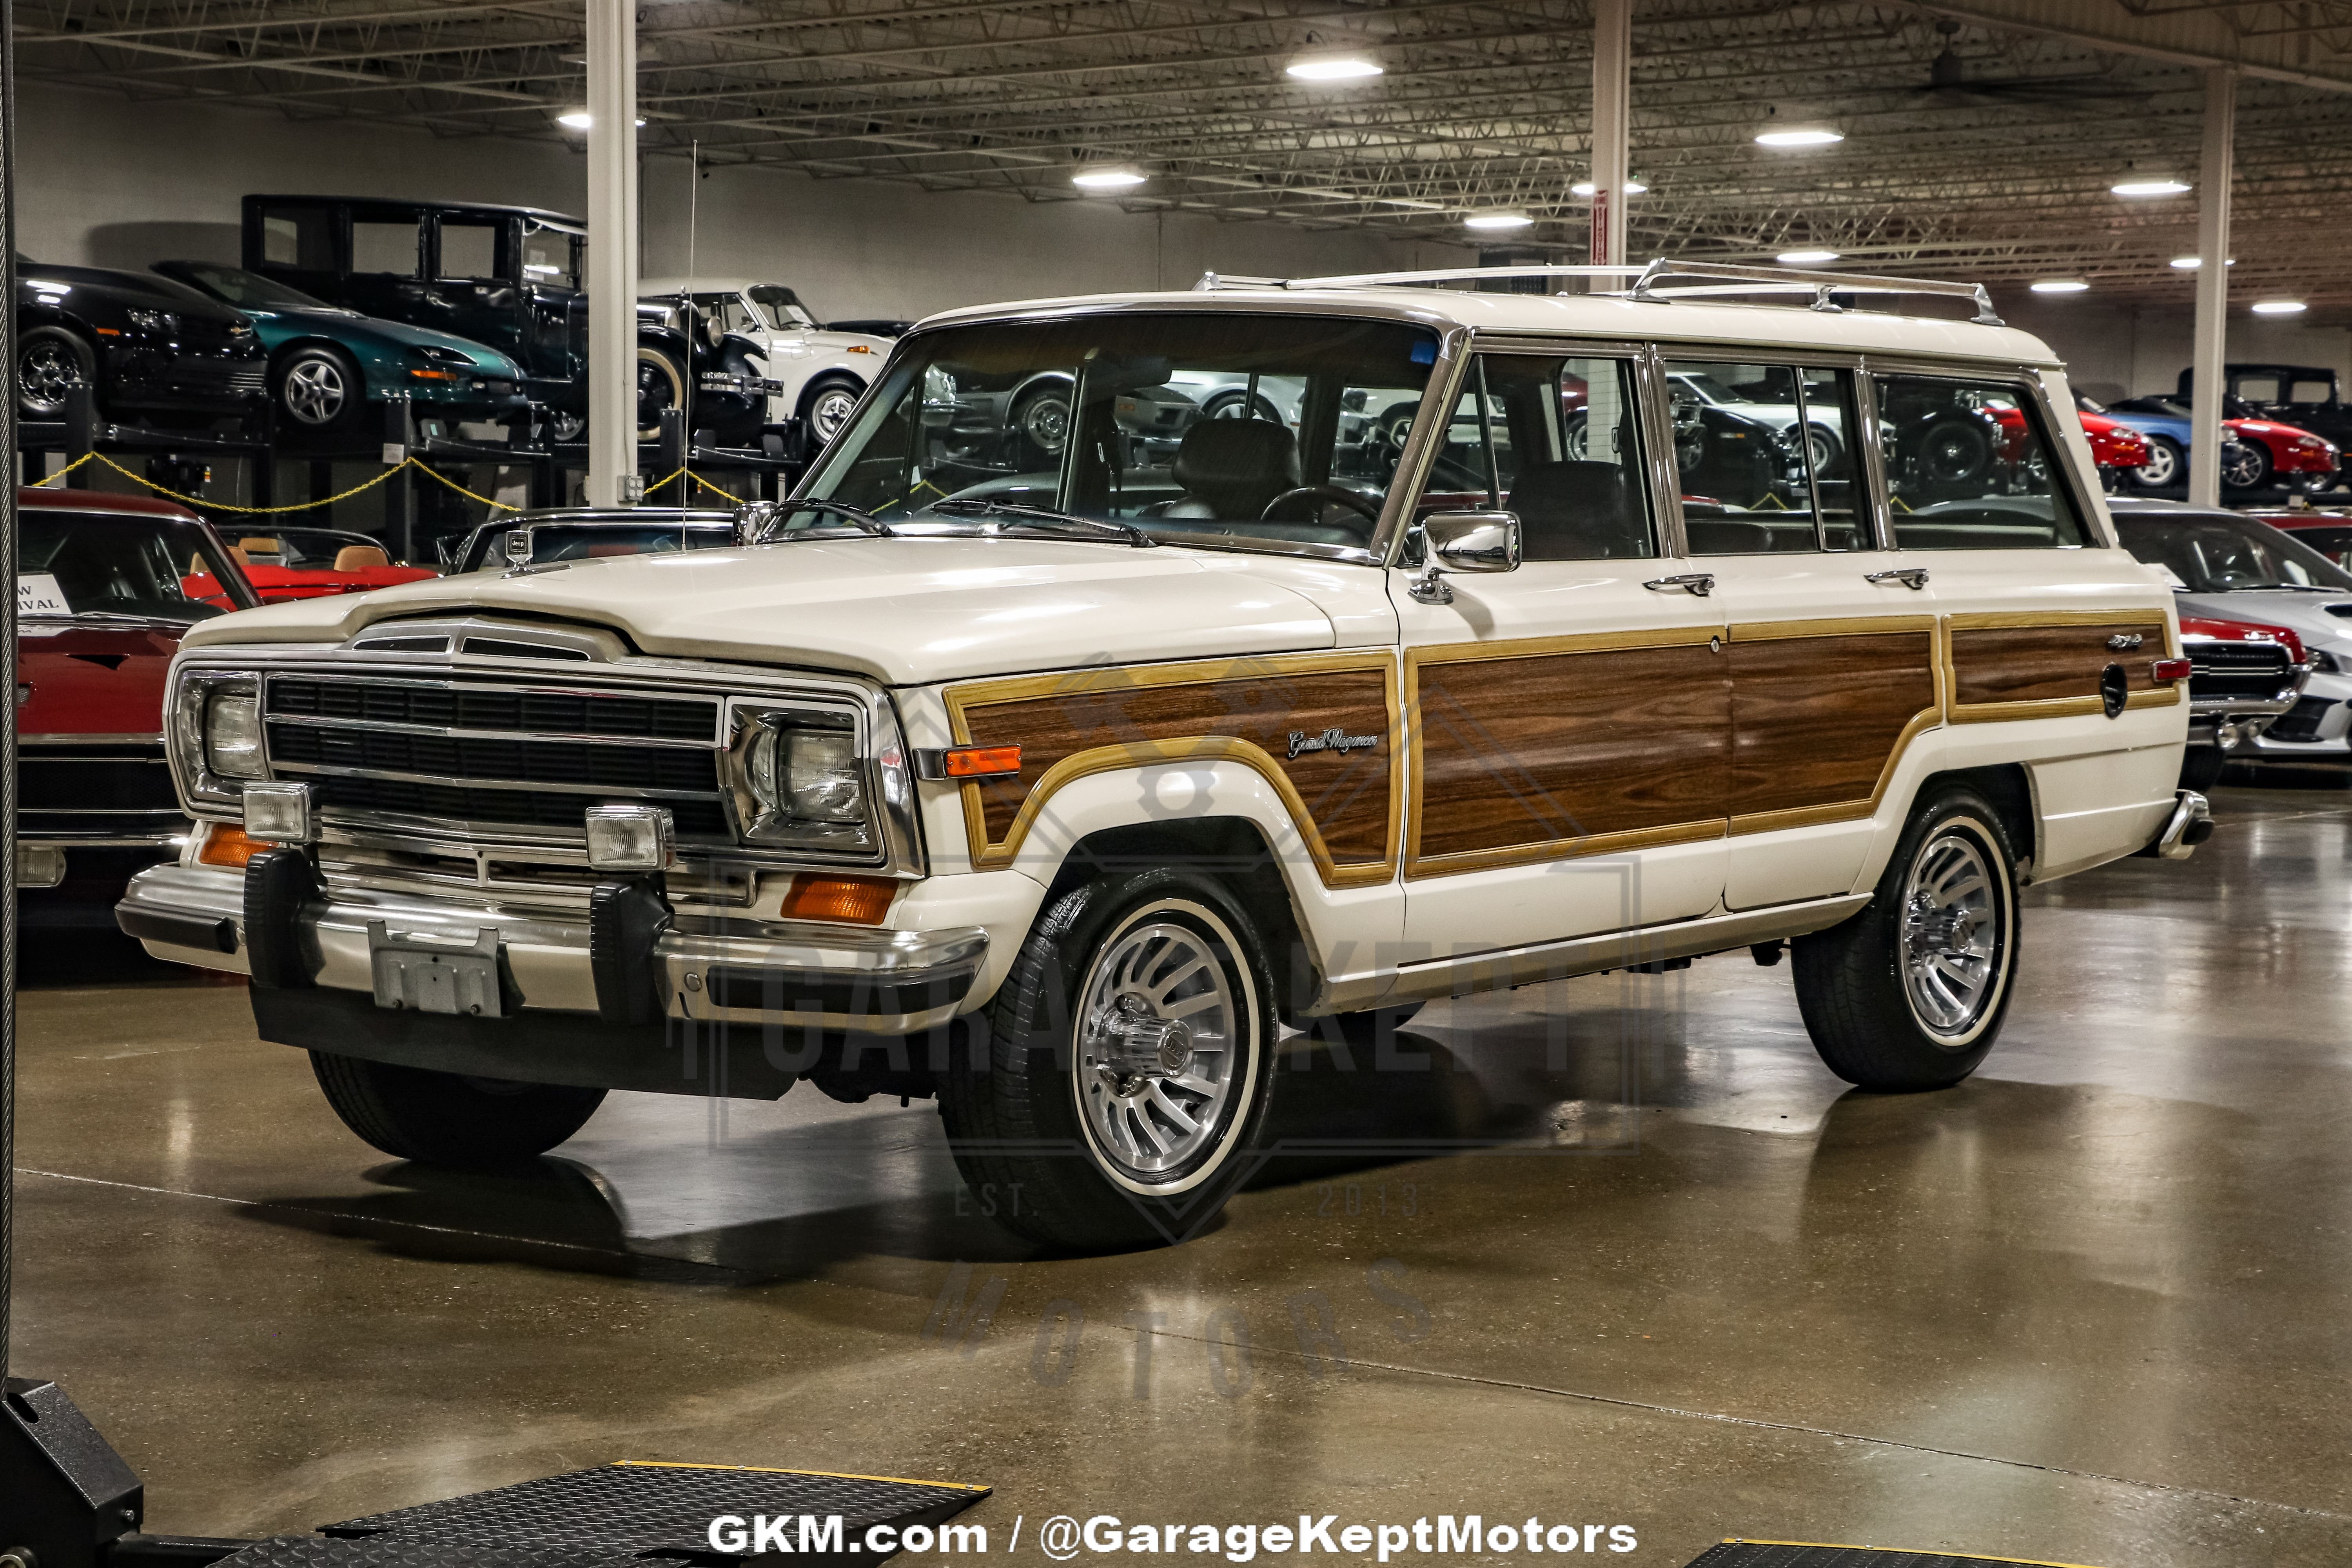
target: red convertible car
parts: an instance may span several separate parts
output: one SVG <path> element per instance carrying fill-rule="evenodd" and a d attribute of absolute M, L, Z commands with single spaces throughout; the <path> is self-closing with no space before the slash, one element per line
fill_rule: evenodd
<path fill-rule="evenodd" d="M 171 501 L 93 492 L 20 489 L 16 719 L 19 749 L 16 877 L 21 918 L 27 926 L 111 928 L 115 905 L 133 873 L 175 856 L 191 827 L 180 808 L 160 732 L 166 671 L 184 630 L 197 621 L 259 603 L 226 543 L 194 513 Z"/>
<path fill-rule="evenodd" d="M 245 534 L 233 541 L 233 552 L 247 579 L 264 604 L 357 593 L 438 575 L 432 568 L 393 564 L 380 542 L 363 533 L 293 527 L 265 534 Z M 190 593 L 220 605 L 217 585 L 190 574 Z"/>

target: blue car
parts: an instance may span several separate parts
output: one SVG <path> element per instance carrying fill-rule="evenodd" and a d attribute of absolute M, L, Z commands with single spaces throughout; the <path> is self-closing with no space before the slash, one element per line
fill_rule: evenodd
<path fill-rule="evenodd" d="M 332 306 L 275 280 L 235 267 L 185 260 L 156 262 L 152 270 L 207 298 L 233 307 L 251 319 L 268 356 L 268 386 L 286 428 L 330 435 L 362 427 L 366 406 L 394 388 L 407 392 L 418 416 L 460 421 L 503 421 L 520 415 L 528 404 L 520 369 L 508 354 L 479 342 Z"/>

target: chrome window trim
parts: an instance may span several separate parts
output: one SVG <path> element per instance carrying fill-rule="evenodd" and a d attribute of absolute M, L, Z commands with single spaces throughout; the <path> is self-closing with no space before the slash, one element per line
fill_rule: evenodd
<path fill-rule="evenodd" d="M 803 701 L 847 708 L 855 714 L 878 830 L 877 852 L 852 857 L 751 845 L 692 846 L 697 856 L 719 855 L 774 869 L 848 869 L 903 879 L 928 876 L 928 862 L 902 733 L 890 692 L 880 684 L 838 674 L 793 672 L 635 657 L 613 664 L 567 667 L 568 680 L 541 667 L 516 669 L 517 661 L 457 656 L 385 653 L 304 644 L 215 647 L 184 652 L 173 668 L 166 712 L 185 679 L 232 674 L 257 676 L 263 686 L 278 676 L 355 679 L 442 689 L 456 684 L 556 695 L 603 694 L 713 702 L 714 731 L 709 742 L 668 741 L 670 745 L 710 751 L 722 767 L 717 795 L 737 830 L 719 735 L 732 700 Z M 584 831 L 381 812 L 362 823 L 333 821 L 328 833 L 404 837 L 429 852 L 467 845 L 562 851 L 584 841 Z M 712 798 L 710 794 L 515 782 L 502 787 L 606 795 L 616 798 Z M 173 765 L 183 800 L 202 821 L 239 821 L 236 805 L 194 800 Z M 646 738 L 528 732 L 520 738 L 638 745 L 665 743 Z M 386 778 L 500 788 L 500 781 L 459 780 L 388 773 Z M 317 776 L 317 764 L 287 764 L 287 776 Z M 280 765 L 268 752 L 265 704 L 265 757 L 274 777 Z"/>
<path fill-rule="evenodd" d="M 52 733 L 17 736 L 18 748 L 106 745 L 149 745 L 160 748 L 164 741 L 162 731 L 144 733 Z M 160 751 L 155 758 L 140 760 L 163 761 Z"/>

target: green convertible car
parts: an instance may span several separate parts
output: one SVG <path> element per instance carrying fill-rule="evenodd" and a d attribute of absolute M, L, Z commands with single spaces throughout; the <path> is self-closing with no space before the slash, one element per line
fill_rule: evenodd
<path fill-rule="evenodd" d="M 332 306 L 283 284 L 236 267 L 185 260 L 157 262 L 152 270 L 249 316 L 269 357 L 268 386 L 282 420 L 296 430 L 331 434 L 360 427 L 366 407 L 396 388 L 407 391 L 420 416 L 500 422 L 520 414 L 527 404 L 520 370 L 509 356 L 483 343 Z"/>

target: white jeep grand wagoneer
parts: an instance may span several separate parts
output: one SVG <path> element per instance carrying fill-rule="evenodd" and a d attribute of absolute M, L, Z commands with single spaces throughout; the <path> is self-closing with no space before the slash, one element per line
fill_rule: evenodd
<path fill-rule="evenodd" d="M 1052 1245 L 1111 1247 L 1192 1227 L 1255 1164 L 1288 1023 L 1354 1042 L 1434 997 L 1790 943 L 1801 1011 L 1827 1065 L 1858 1085 L 1927 1089 L 1966 1078 L 2000 1029 L 2021 958 L 2017 889 L 2137 852 L 2179 857 L 2210 830 L 2201 798 L 2176 791 L 2188 710 L 2171 594 L 2116 544 L 2060 365 L 1956 285 L 1663 264 L 1622 295 L 1452 292 L 1428 279 L 1219 282 L 1193 290 L 955 311 L 909 332 L 794 499 L 746 517 L 740 548 L 515 567 L 230 616 L 194 627 L 173 672 L 168 747 L 194 834 L 181 862 L 141 876 L 119 918 L 157 956 L 248 973 L 261 1036 L 310 1051 L 329 1100 L 358 1135 L 394 1155 L 464 1163 L 530 1157 L 570 1136 L 611 1088 L 773 1098 L 802 1078 L 838 1098 L 935 1094 L 966 1177 L 1021 1194 L 998 1217 Z M 1067 434 L 1050 452 L 1005 413 L 1009 392 L 1044 374 L 1070 386 Z M 1856 310 L 1838 301 L 1906 292 L 1973 299 L 1974 321 Z M 1186 388 L 1249 392 L 1205 407 Z"/>

